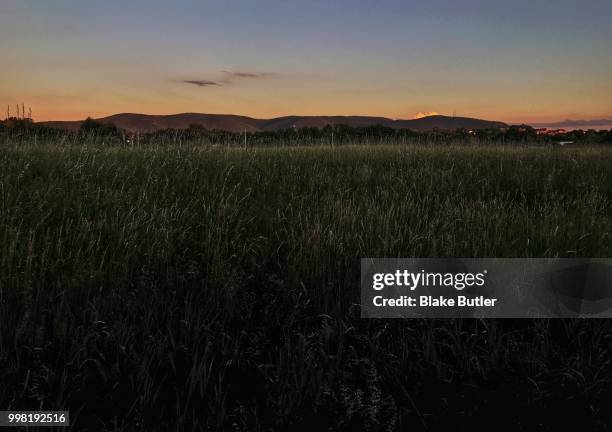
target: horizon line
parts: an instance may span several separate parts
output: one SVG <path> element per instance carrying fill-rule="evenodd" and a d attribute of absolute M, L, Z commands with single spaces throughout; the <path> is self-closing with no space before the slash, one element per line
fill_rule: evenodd
<path fill-rule="evenodd" d="M 533 125 L 537 126 L 558 125 L 571 122 L 574 126 L 568 125 L 568 127 L 587 126 L 604 126 L 612 125 L 612 116 L 602 116 L 599 118 L 590 119 L 580 118 L 575 119 L 569 118 L 558 120 L 544 121 L 540 120 L 532 121 L 521 121 L 491 120 L 484 118 L 467 115 L 450 115 L 439 113 L 413 118 L 389 117 L 382 115 L 346 114 L 288 114 L 269 117 L 258 117 L 243 114 L 221 113 L 213 113 L 190 111 L 180 112 L 165 114 L 155 114 L 140 112 L 133 112 L 127 111 L 96 117 L 89 115 L 83 118 L 67 120 L 57 120 L 53 119 L 39 120 L 32 120 L 36 123 L 61 122 L 77 122 L 86 120 L 88 118 L 95 120 L 101 120 L 110 117 L 122 115 L 132 115 L 147 116 L 164 117 L 186 115 L 201 115 L 242 117 L 257 120 L 270 120 L 282 118 L 297 117 L 349 117 L 378 118 L 396 121 L 414 121 L 426 118 L 434 117 L 457 118 L 482 120 L 505 123 L 509 125 Z"/>

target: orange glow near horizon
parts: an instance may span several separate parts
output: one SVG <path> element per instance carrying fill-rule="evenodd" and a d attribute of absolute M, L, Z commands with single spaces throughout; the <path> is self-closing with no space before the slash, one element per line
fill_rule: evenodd
<path fill-rule="evenodd" d="M 269 118 L 293 115 L 352 115 L 379 116 L 397 119 L 412 119 L 436 113 L 501 121 L 512 124 L 554 122 L 569 119 L 589 119 L 612 118 L 612 111 L 605 109 L 612 105 L 612 92 L 604 93 L 598 87 L 582 95 L 583 88 L 573 90 L 569 82 L 567 92 L 560 93 L 553 89 L 542 89 L 534 99 L 532 89 L 523 90 L 484 88 L 477 93 L 448 92 L 445 87 L 419 90 L 416 95 L 410 96 L 420 86 L 398 82 L 397 88 L 387 87 L 367 89 L 359 88 L 358 77 L 349 77 L 342 81 L 334 77 L 286 76 L 261 80 L 237 79 L 233 82 L 217 86 L 205 86 L 183 83 L 160 76 L 141 81 L 132 77 L 105 80 L 105 70 L 92 76 L 76 75 L 56 78 L 52 75 L 35 79 L 15 73 L 12 80 L 0 82 L 0 103 L 10 104 L 13 114 L 16 102 L 31 107 L 35 121 L 62 121 L 81 120 L 87 117 L 98 118 L 120 113 L 135 113 L 165 115 L 189 112 L 242 115 L 258 118 Z"/>

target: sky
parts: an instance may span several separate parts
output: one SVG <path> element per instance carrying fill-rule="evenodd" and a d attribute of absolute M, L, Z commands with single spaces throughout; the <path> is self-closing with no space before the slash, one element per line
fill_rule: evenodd
<path fill-rule="evenodd" d="M 369 115 L 410 119 L 422 112 L 483 118 L 514 123 L 586 119 L 612 118 L 612 0 L 523 0 L 505 1 L 465 0 L 389 1 L 341 0 L 225 0 L 219 1 L 103 0 L 0 0 L 0 105 L 23 103 L 32 108 L 34 120 L 72 120 L 129 112 L 164 114 L 187 112 L 238 114 L 261 118 L 289 115 Z"/>

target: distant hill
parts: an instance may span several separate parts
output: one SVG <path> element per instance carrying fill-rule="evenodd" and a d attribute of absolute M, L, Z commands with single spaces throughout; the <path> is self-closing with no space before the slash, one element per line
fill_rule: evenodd
<path fill-rule="evenodd" d="M 579 120 L 566 120 L 558 122 L 544 123 L 535 123 L 531 126 L 538 128 L 543 127 L 555 129 L 557 128 L 572 129 L 578 128 L 587 129 L 608 129 L 612 127 L 612 118 L 605 118 L 601 119 Z"/>
<path fill-rule="evenodd" d="M 463 117 L 452 117 L 437 115 L 409 120 L 395 120 L 383 117 L 355 116 L 290 116 L 267 119 L 257 119 L 245 116 L 217 114 L 186 113 L 169 115 L 154 115 L 123 113 L 101 118 L 95 120 L 105 123 L 112 123 L 120 128 L 132 131 L 147 132 L 170 128 L 179 129 L 188 128 L 191 124 L 196 124 L 208 129 L 217 129 L 238 132 L 272 131 L 287 128 L 315 127 L 321 128 L 327 125 L 346 125 L 354 127 L 380 125 L 395 128 L 404 128 L 419 131 L 431 130 L 435 128 L 443 130 L 449 130 L 462 128 L 471 129 L 499 128 L 506 127 L 506 123 Z M 69 130 L 77 130 L 83 121 L 50 121 L 38 123 L 46 126 Z"/>

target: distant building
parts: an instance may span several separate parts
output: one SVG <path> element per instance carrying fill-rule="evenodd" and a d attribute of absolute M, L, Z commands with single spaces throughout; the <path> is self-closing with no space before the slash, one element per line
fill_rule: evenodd
<path fill-rule="evenodd" d="M 554 129 L 540 128 L 535 129 L 537 135 L 555 136 L 558 135 L 566 134 L 568 130 L 564 129 Z"/>

